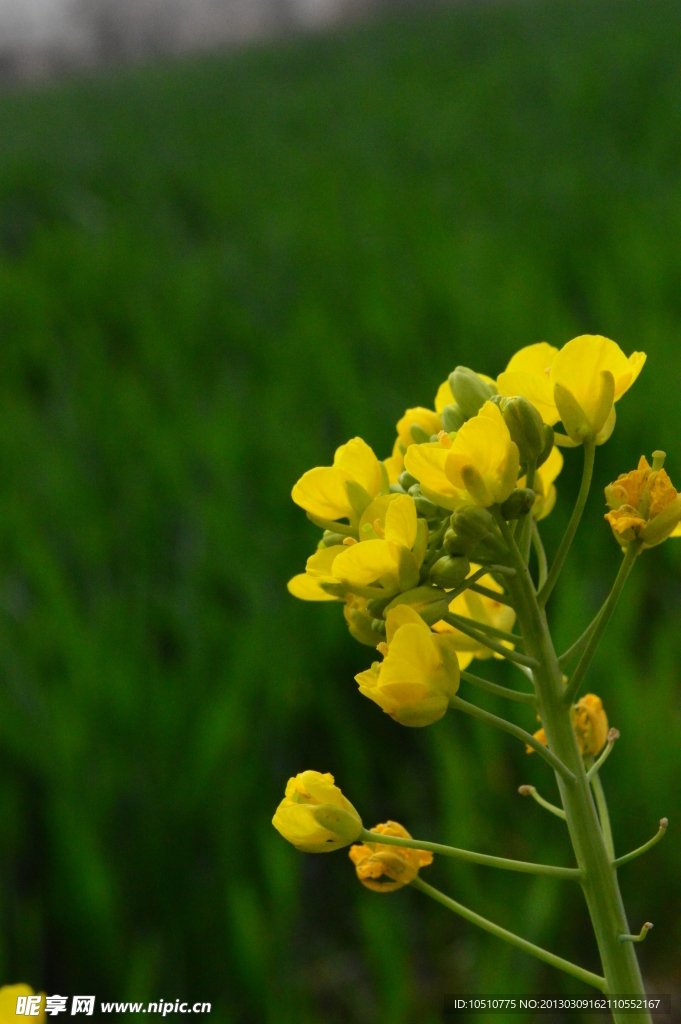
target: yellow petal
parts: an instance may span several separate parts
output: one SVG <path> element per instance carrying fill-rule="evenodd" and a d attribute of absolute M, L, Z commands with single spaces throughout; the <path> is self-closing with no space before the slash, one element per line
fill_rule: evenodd
<path fill-rule="evenodd" d="M 405 456 L 405 469 L 420 482 L 423 493 L 433 494 L 444 507 L 454 509 L 469 500 L 464 487 L 455 487 L 446 475 L 444 467 L 451 449 L 445 448 L 439 441 L 420 445 L 413 444 L 409 447 Z"/>
<path fill-rule="evenodd" d="M 336 579 L 359 586 L 367 586 L 385 576 L 397 576 L 399 565 L 399 548 L 386 540 L 372 539 L 348 547 L 334 560 L 333 573 Z"/>
<path fill-rule="evenodd" d="M 615 342 L 602 336 L 583 335 L 571 340 L 560 350 L 551 367 L 551 385 L 559 384 L 570 391 L 590 422 L 596 416 L 601 387 L 601 372 L 606 371 L 612 373 L 614 380 L 614 401 L 618 400 L 634 382 L 643 367 L 646 357 L 644 353 L 635 352 L 629 359 Z"/>
<path fill-rule="evenodd" d="M 562 453 L 558 447 L 554 446 L 549 456 L 542 466 L 536 471 L 540 477 L 546 494 L 551 484 L 553 484 L 563 468 L 564 460 Z"/>
<path fill-rule="evenodd" d="M 421 407 L 407 409 L 404 415 L 398 422 L 396 427 L 399 440 L 405 449 L 414 443 L 410 430 L 411 425 L 419 426 L 429 435 L 437 434 L 441 428 L 441 422 L 439 414 L 432 410 Z"/>
<path fill-rule="evenodd" d="M 320 585 L 321 582 L 319 578 L 312 577 L 304 573 L 295 576 L 288 582 L 287 587 L 288 591 L 296 598 L 307 601 L 331 601 L 341 599 L 325 592 Z M 336 582 L 332 576 L 328 582 Z"/>
<path fill-rule="evenodd" d="M 523 348 L 512 357 L 504 373 L 500 374 L 497 380 L 497 386 L 500 394 L 509 397 L 519 395 L 530 401 L 539 411 L 544 422 L 550 425 L 555 424 L 559 418 L 553 396 L 553 387 L 550 380 L 550 368 L 559 350 L 545 342 L 541 342 Z"/>
<path fill-rule="evenodd" d="M 307 511 L 322 518 L 333 520 L 353 515 L 345 487 L 345 481 L 350 477 L 346 474 L 339 474 L 335 467 L 316 467 L 304 473 L 294 486 L 291 495 L 294 502 Z"/>
<path fill-rule="evenodd" d="M 328 547 L 322 547 L 315 552 L 307 559 L 306 566 L 306 573 L 313 577 L 333 577 L 332 567 L 337 556 L 348 549 L 342 545 L 333 545 Z"/>
<path fill-rule="evenodd" d="M 385 516 L 385 540 L 393 542 L 411 550 L 415 544 L 417 531 L 417 516 L 415 503 L 413 497 L 406 495 L 396 495 L 395 500 L 390 503 Z"/>
<path fill-rule="evenodd" d="M 409 605 L 404 603 L 397 605 L 388 611 L 386 619 L 386 639 L 389 645 L 390 645 L 398 628 L 408 623 L 419 626 L 429 634 L 429 628 L 419 614 Z"/>
<path fill-rule="evenodd" d="M 449 380 L 447 379 L 439 386 L 435 399 L 435 408 L 438 414 L 440 414 L 446 406 L 454 403 L 454 398 L 449 384 Z"/>
<path fill-rule="evenodd" d="M 466 472 L 470 467 L 484 484 L 486 494 L 479 493 L 479 489 L 472 491 L 469 484 L 468 489 L 477 503 L 488 506 L 496 502 L 503 502 L 515 487 L 519 463 L 519 450 L 512 440 L 499 408 L 495 403 L 485 402 L 478 415 L 468 420 L 457 433 L 445 463 L 445 473 L 456 488 L 466 488 Z"/>
<path fill-rule="evenodd" d="M 430 677 L 437 674 L 441 666 L 439 654 L 431 639 L 429 630 L 422 628 L 424 624 L 408 623 L 396 631 L 389 647 L 389 651 L 381 667 L 380 682 L 381 687 L 394 683 L 422 683 L 428 687 Z"/>
<path fill-rule="evenodd" d="M 337 449 L 334 458 L 334 468 L 347 473 L 349 477 L 361 485 L 372 498 L 380 492 L 382 483 L 380 465 L 372 449 L 361 438 L 356 437 Z"/>

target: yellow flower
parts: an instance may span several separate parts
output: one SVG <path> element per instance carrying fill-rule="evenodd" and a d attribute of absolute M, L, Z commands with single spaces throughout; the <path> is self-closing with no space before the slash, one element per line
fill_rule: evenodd
<path fill-rule="evenodd" d="M 607 716 L 604 710 L 601 698 L 593 694 L 585 694 L 573 707 L 572 711 L 573 723 L 580 751 L 583 756 L 597 756 L 606 744 L 609 726 Z"/>
<path fill-rule="evenodd" d="M 636 469 L 620 476 L 605 488 L 606 501 L 610 510 L 605 516 L 619 542 L 624 546 L 631 540 L 642 538 L 645 548 L 655 546 L 670 537 L 681 535 L 681 499 L 664 468 L 652 469 L 643 455 Z"/>
<path fill-rule="evenodd" d="M 337 584 L 338 581 L 332 572 L 332 567 L 337 556 L 347 549 L 341 545 L 332 546 L 320 548 L 311 556 L 307 560 L 305 573 L 294 576 L 287 584 L 287 588 L 293 596 L 305 601 L 319 601 L 340 600 L 338 596 L 327 593 L 320 584 Z"/>
<path fill-rule="evenodd" d="M 533 737 L 545 746 L 548 746 L 548 742 L 544 728 L 541 728 L 535 732 L 534 731 Z M 534 748 L 528 744 L 526 744 L 526 753 L 530 754 L 534 753 Z"/>
<path fill-rule="evenodd" d="M 404 460 L 404 467 L 420 484 L 422 494 L 436 504 L 453 511 L 463 504 L 471 503 L 465 488 L 455 486 L 445 472 L 445 466 L 452 448 L 452 437 L 441 431 L 438 441 L 411 445 L 407 450 Z"/>
<path fill-rule="evenodd" d="M 441 414 L 445 407 L 456 403 L 454 396 L 452 392 L 448 378 L 439 386 L 435 399 L 435 408 L 437 413 Z M 487 384 L 495 385 L 497 383 L 493 379 L 483 374 L 476 374 L 482 381 Z"/>
<path fill-rule="evenodd" d="M 468 420 L 457 433 L 445 462 L 445 473 L 455 488 L 467 490 L 475 503 L 484 507 L 503 502 L 511 493 L 516 485 L 519 466 L 519 454 L 517 445 L 512 441 L 509 431 L 499 408 L 495 403 L 488 401 L 482 407 L 478 415 Z"/>
<path fill-rule="evenodd" d="M 333 467 L 317 467 L 304 473 L 292 490 L 292 500 L 308 512 L 322 519 L 333 520 L 348 518 L 351 523 L 356 523 L 363 510 L 381 491 L 384 481 L 382 466 L 371 448 L 361 438 L 356 437 L 335 451 Z"/>
<path fill-rule="evenodd" d="M 510 632 L 514 627 L 516 615 L 514 609 L 493 599 L 470 590 L 466 590 L 451 601 L 449 605 L 449 612 L 471 620 L 471 625 L 475 626 L 477 622 Z M 457 652 L 460 668 L 465 669 L 474 658 L 485 660 L 493 656 L 497 658 L 501 657 L 441 619 L 432 627 L 436 632 L 450 636 Z M 485 575 L 477 582 L 489 589 L 502 593 L 502 588 L 491 575 Z M 471 563 L 471 573 L 477 571 L 481 567 Z"/>
<path fill-rule="evenodd" d="M 536 471 L 534 483 L 534 489 L 537 495 L 533 507 L 533 514 L 536 520 L 540 521 L 548 516 L 555 505 L 557 494 L 554 482 L 562 470 L 564 462 L 562 453 L 558 447 L 554 445 L 548 458 Z M 517 486 L 521 488 L 526 486 L 526 477 L 522 477 L 518 482 Z"/>
<path fill-rule="evenodd" d="M 358 838 L 363 828 L 359 814 L 334 783 L 334 777 L 328 773 L 322 774 L 315 771 L 305 771 L 289 779 L 284 796 L 271 822 L 282 836 L 303 852 L 317 853 L 328 852 L 347 846 Z"/>
<path fill-rule="evenodd" d="M 412 425 L 420 427 L 428 436 L 439 433 L 441 426 L 441 420 L 439 414 L 432 410 L 421 407 L 407 409 L 402 418 L 398 421 L 397 426 L 398 441 L 405 450 L 415 443 L 409 429 Z"/>
<path fill-rule="evenodd" d="M 566 431 L 573 441 L 580 443 L 587 437 L 600 435 L 605 440 L 614 425 L 614 405 L 636 380 L 647 358 L 644 353 L 634 352 L 628 359 L 616 343 L 602 336 L 584 335 L 571 340 L 557 354 L 552 364 L 550 374 L 555 403 Z"/>
<path fill-rule="evenodd" d="M 400 724 L 417 727 L 429 725 L 443 717 L 448 708 L 450 697 L 455 695 L 459 686 L 459 666 L 454 645 L 448 637 L 435 635 L 417 613 L 405 603 L 388 611 L 386 622 L 387 644 L 380 644 L 379 648 L 385 656 L 382 663 L 375 662 L 370 669 L 355 676 L 361 693 L 371 699 Z"/>
<path fill-rule="evenodd" d="M 332 571 L 336 580 L 344 582 L 349 586 L 367 586 L 379 581 L 388 589 L 408 589 L 418 584 L 418 562 L 412 553 L 419 533 L 419 528 L 414 500 L 410 495 L 391 494 L 379 498 L 368 507 L 360 522 L 360 542 L 343 547 L 333 562 Z M 420 528 L 425 530 L 425 523 Z"/>
<path fill-rule="evenodd" d="M 19 1020 L 26 1019 L 37 1022 L 37 1024 L 44 1024 L 45 1018 L 45 993 L 40 993 L 39 1011 L 37 1015 L 29 1015 L 27 1019 L 22 1016 L 17 1017 L 17 1001 L 20 996 L 26 998 L 36 995 L 31 987 L 26 984 L 20 984 L 1 986 L 0 991 L 0 1024 L 15 1024 Z"/>
<path fill-rule="evenodd" d="M 544 422 L 553 426 L 560 418 L 554 399 L 552 383 L 550 379 L 551 367 L 559 350 L 544 341 L 521 349 L 512 357 L 505 371 L 499 375 L 496 383 L 500 394 L 507 397 L 522 396 L 531 402 L 540 413 Z"/>
<path fill-rule="evenodd" d="M 348 594 L 343 611 L 351 635 L 359 642 L 367 646 L 376 647 L 381 640 L 381 636 L 372 629 L 373 616 L 367 612 L 367 598 Z"/>
<path fill-rule="evenodd" d="M 432 863 L 433 856 L 430 852 L 372 842 L 350 847 L 349 856 L 355 865 L 358 878 L 367 888 L 380 892 L 394 891 L 412 882 L 421 868 Z M 411 835 L 398 823 L 389 821 L 370 829 L 377 834 L 412 839 Z"/>

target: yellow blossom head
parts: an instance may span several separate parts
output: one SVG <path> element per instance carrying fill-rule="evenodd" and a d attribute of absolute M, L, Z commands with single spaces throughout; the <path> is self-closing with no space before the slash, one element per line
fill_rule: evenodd
<path fill-rule="evenodd" d="M 449 609 L 451 613 L 470 619 L 473 626 L 477 622 L 509 632 L 513 629 L 516 617 L 514 609 L 488 596 L 479 594 L 471 590 L 466 590 L 450 602 Z M 465 669 L 474 658 L 485 660 L 491 657 L 502 658 L 489 649 L 443 620 L 439 620 L 433 627 L 436 632 L 449 637 L 457 652 L 460 668 Z M 502 593 L 502 588 L 491 575 L 485 575 L 478 581 L 488 589 Z M 477 571 L 481 566 L 471 563 L 470 568 L 471 572 Z"/>
<path fill-rule="evenodd" d="M 453 511 L 471 500 L 465 489 L 454 485 L 444 469 L 453 444 L 452 436 L 441 431 L 438 441 L 409 446 L 404 458 L 404 468 L 419 482 L 422 494 L 436 504 Z"/>
<path fill-rule="evenodd" d="M 373 664 L 370 669 L 360 673 L 355 677 L 361 693 L 371 699 L 402 725 L 419 727 L 429 725 L 443 717 L 448 708 L 450 697 L 455 695 L 459 686 L 459 667 L 455 647 L 450 638 L 433 633 L 416 611 L 407 604 L 400 604 L 388 611 L 386 621 L 386 634 L 387 644 L 381 645 L 385 656 L 383 662 Z"/>
<path fill-rule="evenodd" d="M 467 490 L 475 504 L 485 507 L 504 502 L 516 486 L 519 466 L 519 453 L 517 445 L 512 441 L 510 434 L 499 407 L 489 400 L 482 407 L 477 415 L 471 418 L 461 427 L 453 441 L 444 466 L 446 476 L 456 489 Z"/>
<path fill-rule="evenodd" d="M 365 842 L 360 845 L 353 845 L 349 851 L 349 855 L 355 866 L 358 877 L 365 887 L 378 892 L 387 892 L 396 890 L 412 882 L 416 877 L 420 868 L 432 864 L 433 856 L 430 852 L 371 842 Z M 377 836 L 384 835 L 412 839 L 411 835 L 399 823 L 388 821 L 371 829 Z"/>
<path fill-rule="evenodd" d="M 360 543 L 347 545 L 333 562 L 333 575 L 339 581 L 345 582 L 350 589 L 354 586 L 368 586 L 378 581 L 388 590 L 406 590 L 417 585 L 418 581 L 421 552 L 412 553 L 419 538 L 427 539 L 427 526 L 418 520 L 414 500 L 411 496 L 402 494 L 391 494 L 381 497 L 370 504 L 361 519 L 359 532 Z"/>
<path fill-rule="evenodd" d="M 44 1024 L 45 1018 L 45 993 L 39 993 L 40 1002 L 37 1016 L 29 1013 L 27 1018 L 23 1015 L 17 1016 L 17 1003 L 19 998 L 27 999 L 37 995 L 28 984 L 19 983 L 14 985 L 8 985 L 0 987 L 0 1024 L 14 1024 L 18 1021 L 26 1019 L 30 1021 L 34 1021 L 38 1024 Z"/>
<path fill-rule="evenodd" d="M 338 448 L 335 453 L 333 467 L 317 467 L 306 472 L 292 488 L 292 500 L 308 512 L 320 518 L 333 521 L 346 518 L 355 523 L 364 509 L 380 492 L 384 484 L 384 468 L 371 449 L 361 438 L 357 437 Z"/>
<path fill-rule="evenodd" d="M 579 748 L 583 756 L 597 756 L 606 744 L 609 726 L 607 716 L 604 710 L 601 698 L 593 694 L 587 694 L 579 699 L 572 709 L 573 723 Z"/>
<path fill-rule="evenodd" d="M 328 773 L 322 774 L 315 771 L 305 771 L 289 779 L 284 796 L 271 822 L 282 836 L 303 852 L 317 853 L 330 852 L 348 845 L 358 838 L 362 830 L 362 823 L 359 814 L 334 783 L 334 777 Z"/>
<path fill-rule="evenodd" d="M 606 440 L 614 425 L 614 405 L 636 380 L 645 362 L 646 355 L 637 351 L 627 358 L 615 342 L 601 336 L 584 335 L 571 340 L 558 353 L 552 363 L 550 373 L 554 401 L 566 432 L 574 442 L 580 443 L 589 437 Z"/>
<path fill-rule="evenodd" d="M 655 546 L 671 536 L 676 536 L 681 520 L 681 499 L 662 465 L 664 458 L 664 452 L 654 452 L 652 468 L 645 457 L 641 457 L 637 469 L 621 475 L 605 488 L 606 502 L 611 510 L 604 515 L 618 541 L 624 546 L 631 541 L 641 539 L 645 548 Z"/>

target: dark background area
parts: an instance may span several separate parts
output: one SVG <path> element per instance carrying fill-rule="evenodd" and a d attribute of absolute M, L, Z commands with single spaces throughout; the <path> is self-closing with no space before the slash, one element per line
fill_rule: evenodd
<path fill-rule="evenodd" d="M 352 675 L 370 664 L 371 652 L 348 637 L 339 606 L 296 603 L 284 586 L 315 546 L 319 534 L 288 496 L 303 470 L 331 462 L 334 447 L 358 433 L 385 458 L 405 407 L 431 404 L 438 386 L 458 363 L 495 376 L 518 347 L 543 339 L 559 346 L 578 333 L 601 333 L 650 356 L 642 377 L 619 404 L 616 434 L 598 453 L 595 483 L 581 532 L 550 607 L 558 648 L 567 647 L 593 616 L 613 580 L 620 554 L 603 517 L 603 485 L 661 446 L 673 480 L 681 483 L 681 181 L 681 8 L 672 2 L 526 2 L 410 12 L 335 35 L 131 70 L 0 95 L 0 975 L 52 993 L 96 993 L 100 999 L 210 999 L 215 1022 L 435 1024 L 444 992 L 569 992 L 581 987 L 406 890 L 383 897 L 361 888 L 344 851 L 328 857 L 298 855 L 269 824 L 288 776 L 308 768 L 331 772 L 369 825 L 393 817 L 419 837 L 514 857 L 571 863 L 565 827 L 515 791 L 527 781 L 555 800 L 555 783 L 544 765 L 509 737 L 453 715 L 426 730 L 403 729 L 358 694 Z M 620 873 L 632 930 L 656 924 L 639 953 L 649 991 L 681 989 L 681 889 L 677 833 L 681 772 L 679 663 L 681 542 L 671 541 L 642 557 L 587 679 L 623 735 L 604 772 L 618 854 L 640 844 L 669 816 L 668 839 Z M 600 968 L 585 906 L 570 884 L 437 860 L 423 876 L 472 908 L 594 971 Z M 568 451 L 556 508 L 543 529 L 553 553 L 577 491 L 581 453 Z M 488 662 L 481 672 L 501 681 L 508 670 Z M 482 693 L 474 698 L 499 713 L 502 705 Z M 533 730 L 527 708 L 509 714 Z"/>

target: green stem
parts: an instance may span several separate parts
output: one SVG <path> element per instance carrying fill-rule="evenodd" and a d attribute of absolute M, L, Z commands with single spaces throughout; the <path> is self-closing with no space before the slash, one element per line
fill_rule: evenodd
<path fill-rule="evenodd" d="M 520 861 L 512 859 L 482 854 L 441 844 L 380 834 L 364 829 L 359 837 L 362 842 L 383 845 L 389 845 L 428 851 L 434 854 L 447 856 L 464 861 L 516 872 L 543 875 L 579 881 L 582 875 L 578 869 Z"/>
<path fill-rule="evenodd" d="M 465 619 L 448 612 L 441 618 L 461 632 L 475 640 L 482 646 L 501 655 L 505 659 L 530 667 L 534 667 L 536 663 L 533 659 L 504 646 L 474 627 L 469 625 Z"/>
<path fill-rule="evenodd" d="M 531 747 L 559 774 L 567 780 L 575 781 L 574 775 L 560 760 L 556 755 L 527 731 L 502 718 L 484 710 L 454 695 L 450 700 L 450 706 L 470 715 L 487 724 L 493 725 L 514 736 Z"/>
<path fill-rule="evenodd" d="M 575 780 L 569 781 L 557 773 L 557 782 L 577 863 L 584 873 L 582 885 L 601 957 L 608 992 L 629 993 L 644 996 L 645 991 L 633 944 L 618 942 L 618 936 L 631 933 L 619 889 L 616 871 L 607 850 L 585 768 L 571 721 L 571 708 L 563 702 L 563 677 L 551 638 L 544 608 L 539 605 L 529 572 L 520 566 L 510 543 L 509 549 L 518 572 L 508 583 L 509 593 L 515 604 L 520 629 L 525 639 L 527 651 L 535 657 L 538 664 L 533 673 L 538 710 L 547 738 L 549 748 L 572 773 Z M 653 1024 L 647 1009 L 626 1014 L 614 1010 L 615 1024 Z"/>
<path fill-rule="evenodd" d="M 593 791 L 603 836 L 604 843 L 611 863 L 615 862 L 615 852 L 611 826 L 607 804 L 600 777 L 597 772 L 590 777 L 588 772 L 587 777 Z"/>
<path fill-rule="evenodd" d="M 658 831 L 654 837 L 640 847 L 629 853 L 621 857 L 614 860 L 613 865 L 617 868 L 631 861 L 646 852 L 658 843 L 664 836 L 668 827 L 668 819 L 664 818 L 660 820 L 660 826 Z"/>
<path fill-rule="evenodd" d="M 513 607 L 512 602 L 504 595 L 498 592 L 492 590 L 486 587 L 476 583 L 472 583 L 465 588 L 487 597 L 497 602 L 506 606 Z"/>
<path fill-rule="evenodd" d="M 519 787 L 519 793 L 524 796 L 529 795 L 541 806 L 548 811 L 563 820 L 566 820 L 565 811 L 544 799 L 537 791 L 535 787 L 530 785 L 523 785 Z"/>
<path fill-rule="evenodd" d="M 548 566 L 546 554 L 537 523 L 533 517 L 532 530 L 532 541 L 538 561 L 538 588 L 541 589 L 545 584 L 548 574 Z"/>
<path fill-rule="evenodd" d="M 585 649 L 565 690 L 563 700 L 565 704 L 572 704 L 610 619 L 613 613 L 633 565 L 641 549 L 641 541 L 631 541 L 628 546 L 612 589 L 599 615 L 594 629 L 590 636 Z"/>
<path fill-rule="evenodd" d="M 531 508 L 521 520 L 520 534 L 518 542 L 519 549 L 525 563 L 527 564 L 531 547 L 532 531 L 532 525 L 535 519 Z M 536 472 L 536 461 L 529 463 L 525 486 L 530 489 L 533 489 Z"/>
<path fill-rule="evenodd" d="M 637 935 L 621 935 L 617 938 L 619 942 L 633 942 L 638 943 L 644 941 L 648 933 L 653 927 L 652 922 L 646 922 L 642 927 L 640 933 Z"/>
<path fill-rule="evenodd" d="M 449 612 L 447 617 L 451 620 L 450 624 L 454 625 L 463 623 L 464 626 L 472 626 L 477 630 L 486 634 L 491 637 L 512 643 L 515 645 L 523 644 L 523 637 L 495 627 L 485 622 L 476 619 L 472 619 Z"/>
<path fill-rule="evenodd" d="M 605 979 L 545 950 L 505 929 L 460 904 L 423 881 L 418 876 L 410 883 L 413 887 L 424 893 L 473 924 L 518 948 L 588 984 L 606 994 L 607 988 Z"/>
<path fill-rule="evenodd" d="M 616 741 L 620 736 L 619 731 L 615 729 L 611 729 L 608 733 L 608 742 L 603 752 L 598 759 L 587 772 L 587 778 L 590 782 L 594 775 L 598 773 L 610 754 Z"/>
<path fill-rule="evenodd" d="M 513 690 L 507 687 L 501 686 L 463 670 L 460 673 L 462 679 L 477 687 L 493 694 L 521 703 L 536 707 L 536 698 L 534 694 L 526 693 Z"/>
<path fill-rule="evenodd" d="M 594 438 L 589 438 L 584 441 L 584 462 L 582 480 L 577 500 L 572 515 L 553 562 L 546 581 L 538 594 L 538 602 L 541 607 L 545 605 L 555 585 L 577 530 L 585 507 L 591 484 L 593 473 L 596 443 Z"/>
<path fill-rule="evenodd" d="M 558 659 L 559 665 L 564 668 L 576 657 L 582 653 L 593 633 L 598 623 L 599 618 L 603 610 L 603 605 L 592 621 L 577 641 L 570 646 Z"/>

